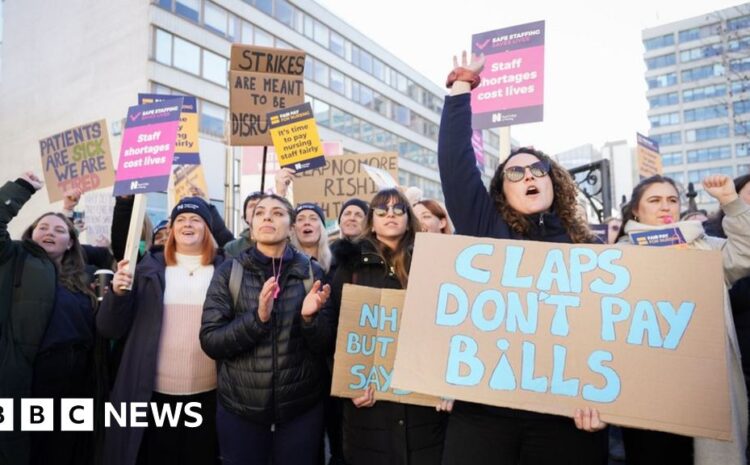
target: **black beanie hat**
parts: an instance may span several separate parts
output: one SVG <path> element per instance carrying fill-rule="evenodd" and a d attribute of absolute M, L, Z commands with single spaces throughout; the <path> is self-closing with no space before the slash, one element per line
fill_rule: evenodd
<path fill-rule="evenodd" d="M 338 220 L 339 224 L 341 221 L 341 217 L 345 209 L 349 206 L 353 205 L 359 208 L 364 212 L 365 216 L 367 216 L 369 212 L 369 207 L 368 203 L 358 198 L 351 198 L 344 202 L 340 210 Z"/>
<path fill-rule="evenodd" d="M 296 217 L 301 211 L 306 210 L 311 210 L 315 212 L 320 218 L 321 222 L 325 225 L 325 215 L 321 207 L 316 204 L 308 202 L 298 204 L 295 210 L 295 220 L 296 222 Z"/>
<path fill-rule="evenodd" d="M 199 215 L 204 221 L 211 232 L 212 230 L 212 221 L 211 212 L 208 203 L 203 199 L 199 197 L 185 197 L 173 208 L 170 219 L 172 225 L 178 215 L 185 213 L 193 213 Z"/>
<path fill-rule="evenodd" d="M 158 232 L 169 227 L 169 220 L 165 219 L 163 220 L 162 220 L 153 228 L 152 233 L 152 242 L 153 242 Z"/>

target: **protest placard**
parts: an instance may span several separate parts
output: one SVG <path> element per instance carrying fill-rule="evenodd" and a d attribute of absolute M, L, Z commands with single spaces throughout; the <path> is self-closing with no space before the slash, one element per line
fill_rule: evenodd
<path fill-rule="evenodd" d="M 605 422 L 680 434 L 729 440 L 731 431 L 724 314 L 724 286 L 720 252 L 649 247 L 545 243 L 420 233 L 417 237 L 402 318 L 392 387 L 486 404 L 569 416 L 584 406 L 597 408 Z"/>
<path fill-rule="evenodd" d="M 169 100 L 178 97 L 183 98 L 183 103 L 181 108 L 180 119 L 175 146 L 175 151 L 173 161 L 173 165 L 177 165 L 190 164 L 195 165 L 200 164 L 199 136 L 198 129 L 199 129 L 197 107 L 197 99 L 193 96 L 187 96 L 163 94 L 146 94 L 138 93 L 138 104 L 141 105 Z"/>
<path fill-rule="evenodd" d="M 268 112 L 298 105 L 304 103 L 304 75 L 305 53 L 300 51 L 236 44 L 232 44 L 229 77 L 231 123 L 230 138 L 230 145 L 250 145 L 265 146 L 273 144 L 269 130 Z"/>
<path fill-rule="evenodd" d="M 375 182 L 363 167 L 367 165 L 387 171 L 393 179 L 398 179 L 398 155 L 394 152 L 384 152 L 382 153 L 343 155 L 332 157 L 326 157 L 326 166 L 297 174 L 294 183 L 294 194 L 297 201 L 313 202 L 321 206 L 325 213 L 327 219 L 337 220 L 342 204 L 351 197 L 356 197 L 369 202 L 379 189 Z"/>
<path fill-rule="evenodd" d="M 655 140 L 649 138 L 637 132 L 637 145 L 636 154 L 637 168 L 640 179 L 644 179 L 658 174 L 659 175 L 663 174 L 663 166 L 658 144 Z"/>
<path fill-rule="evenodd" d="M 124 195 L 163 191 L 167 189 L 170 175 L 183 98 L 176 98 L 171 100 L 130 107 L 123 136 L 113 195 Z"/>
<path fill-rule="evenodd" d="M 434 406 L 439 403 L 439 398 L 393 389 L 390 384 L 394 358 L 398 347 L 399 327 L 402 313 L 405 290 L 381 289 L 350 284 L 345 284 L 343 288 L 336 346 L 331 394 L 335 396 L 353 398 L 361 396 L 371 385 L 374 389 L 375 400 L 384 400 L 417 405 Z"/>
<path fill-rule="evenodd" d="M 105 120 L 99 120 L 76 127 L 40 140 L 41 162 L 45 178 L 49 201 L 54 202 L 62 200 L 64 192 L 74 188 L 78 188 L 85 192 L 114 185 L 115 176 L 109 143 L 107 124 Z"/>
<path fill-rule="evenodd" d="M 269 128 L 278 160 L 282 168 L 292 168 L 297 173 L 320 167 L 325 165 L 325 157 L 310 103 L 299 105 L 269 113 L 270 124 Z"/>
<path fill-rule="evenodd" d="M 543 117 L 544 61 L 545 25 L 544 21 L 530 23 L 476 34 L 472 36 L 472 52 L 477 54 L 483 53 L 486 59 L 484 68 L 480 75 L 481 81 L 478 88 L 471 93 L 472 125 L 473 129 L 482 129 L 541 121 Z"/>

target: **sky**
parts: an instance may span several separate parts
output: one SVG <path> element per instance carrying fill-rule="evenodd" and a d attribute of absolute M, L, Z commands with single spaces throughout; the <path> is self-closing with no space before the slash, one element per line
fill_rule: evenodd
<path fill-rule="evenodd" d="M 446 76 L 452 68 L 452 56 L 470 47 L 473 34 L 541 20 L 546 20 L 545 57 L 544 122 L 512 126 L 510 135 L 522 145 L 532 145 L 550 154 L 558 153 L 581 145 L 592 144 L 598 149 L 607 141 L 626 140 L 634 146 L 636 132 L 648 134 L 645 70 L 641 32 L 645 29 L 743 4 L 736 1 L 717 0 L 688 2 L 681 0 L 634 0 L 629 2 L 606 0 L 525 0 L 518 2 L 495 0 L 462 0 L 458 2 L 437 2 L 433 0 L 378 0 L 376 8 L 363 8 L 363 2 L 351 0 L 317 0 L 320 4 L 424 75 L 442 87 Z"/>

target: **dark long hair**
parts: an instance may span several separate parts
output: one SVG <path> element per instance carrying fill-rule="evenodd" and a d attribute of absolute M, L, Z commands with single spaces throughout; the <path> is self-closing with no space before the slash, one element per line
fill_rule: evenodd
<path fill-rule="evenodd" d="M 494 201 L 497 210 L 509 226 L 515 233 L 524 236 L 529 232 L 531 225 L 529 218 L 511 207 L 508 203 L 503 191 L 504 171 L 506 164 L 513 156 L 523 153 L 529 154 L 549 164 L 550 168 L 548 175 L 552 181 L 554 196 L 551 208 L 559 217 L 564 228 L 574 243 L 590 243 L 595 239 L 586 222 L 578 216 L 576 209 L 577 201 L 577 188 L 573 179 L 566 169 L 565 169 L 543 152 L 530 148 L 520 148 L 513 151 L 509 156 L 496 170 L 490 185 L 490 195 Z"/>
<path fill-rule="evenodd" d="M 395 274 L 404 289 L 407 287 L 409 270 L 411 263 L 411 255 L 415 239 L 416 233 L 421 231 L 421 226 L 404 194 L 397 189 L 385 189 L 378 192 L 370 202 L 370 208 L 367 217 L 367 223 L 362 235 L 362 240 L 367 241 L 372 245 L 386 264 L 392 266 Z M 373 228 L 373 207 L 385 205 L 392 200 L 396 203 L 401 203 L 407 207 L 407 228 L 396 249 L 392 250 L 384 244 L 378 240 Z"/>
<path fill-rule="evenodd" d="M 676 190 L 679 199 L 680 190 L 676 182 L 670 177 L 659 175 L 654 175 L 640 181 L 634 188 L 631 194 L 629 201 L 622 206 L 621 214 L 622 218 L 622 225 L 615 241 L 616 242 L 625 235 L 625 227 L 629 220 L 636 220 L 633 212 L 638 206 L 647 188 L 653 184 L 662 183 L 668 183 Z"/>
<path fill-rule="evenodd" d="M 42 219 L 49 216 L 55 216 L 63 221 L 68 231 L 72 245 L 64 253 L 60 261 L 59 265 L 55 262 L 58 274 L 58 280 L 61 285 L 72 292 L 79 292 L 92 299 L 92 303 L 96 301 L 96 297 L 88 286 L 88 281 L 85 269 L 85 263 L 82 248 L 78 237 L 78 233 L 74 225 L 64 214 L 57 212 L 47 212 L 38 217 L 22 234 L 22 239 L 33 241 L 32 236 L 34 230 Z"/>

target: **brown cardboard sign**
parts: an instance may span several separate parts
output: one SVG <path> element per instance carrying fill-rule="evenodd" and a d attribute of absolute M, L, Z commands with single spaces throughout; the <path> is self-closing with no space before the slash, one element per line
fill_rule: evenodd
<path fill-rule="evenodd" d="M 301 51 L 232 44 L 229 77 L 231 126 L 230 131 L 230 145 L 250 145 L 263 146 L 272 144 L 267 113 L 304 103 L 304 71 L 305 53 Z"/>
<path fill-rule="evenodd" d="M 604 421 L 627 426 L 727 440 L 731 437 L 729 392 L 727 368 L 722 259 L 720 252 L 650 247 L 544 243 L 419 233 L 412 262 L 392 385 L 397 388 L 480 403 L 572 417 L 576 408 L 597 407 Z"/>
<path fill-rule="evenodd" d="M 384 152 L 382 153 L 341 155 L 332 157 L 326 157 L 326 164 L 323 168 L 314 169 L 297 174 L 294 181 L 294 195 L 297 202 L 312 202 L 321 206 L 325 213 L 327 219 L 338 220 L 341 205 L 350 198 L 356 197 L 369 202 L 378 191 L 378 186 L 362 165 L 368 165 L 387 171 L 394 179 L 398 179 L 398 154 L 394 152 Z"/>
<path fill-rule="evenodd" d="M 102 119 L 98 121 L 87 123 L 40 140 L 41 161 L 50 203 L 61 200 L 65 192 L 71 189 L 78 188 L 85 192 L 112 186 L 115 180 L 114 167 L 112 160 L 106 121 Z"/>
<path fill-rule="evenodd" d="M 402 314 L 405 291 L 401 290 L 373 288 L 349 284 L 345 284 L 343 288 L 336 347 L 331 395 L 350 398 L 362 396 L 369 386 L 373 386 L 375 399 L 418 405 L 435 406 L 439 403 L 439 398 L 391 388 L 391 377 L 394 359 L 398 346 L 399 326 Z"/>

